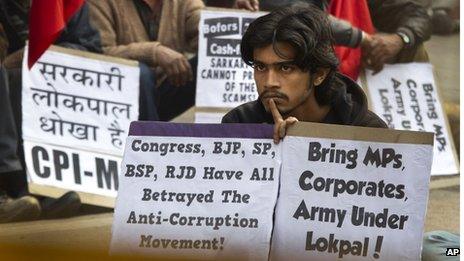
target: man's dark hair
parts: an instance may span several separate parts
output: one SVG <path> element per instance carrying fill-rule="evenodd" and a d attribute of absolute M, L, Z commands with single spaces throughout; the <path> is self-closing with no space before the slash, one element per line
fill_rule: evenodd
<path fill-rule="evenodd" d="M 334 94 L 333 88 L 336 88 L 333 83 L 335 79 L 334 75 L 337 69 L 339 63 L 334 52 L 332 35 L 328 19 L 327 14 L 311 4 L 301 3 L 296 3 L 276 10 L 264 16 L 258 18 L 250 24 L 242 39 L 241 46 L 241 52 L 242 58 L 247 65 L 254 66 L 254 58 L 253 53 L 255 48 L 261 48 L 272 44 L 276 54 L 283 58 L 289 59 L 282 55 L 276 47 L 276 42 L 282 42 L 290 44 L 295 50 L 296 55 L 293 59 L 294 63 L 301 69 L 312 73 L 316 72 L 317 68 L 329 68 L 330 71 L 322 84 L 315 89 L 315 95 L 317 102 L 321 105 L 326 105 L 331 101 Z"/>

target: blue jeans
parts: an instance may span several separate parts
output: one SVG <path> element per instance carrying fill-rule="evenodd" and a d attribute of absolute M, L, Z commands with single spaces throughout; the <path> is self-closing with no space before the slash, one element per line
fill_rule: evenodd
<path fill-rule="evenodd" d="M 158 112 L 161 121 L 170 121 L 175 117 L 179 115 L 194 105 L 195 102 L 196 88 L 197 56 L 196 56 L 188 60 L 192 69 L 193 75 L 193 80 L 186 83 L 185 85 L 177 87 L 172 85 L 166 80 L 159 86 L 158 90 L 158 95 L 159 99 L 157 104 Z"/>
<path fill-rule="evenodd" d="M 147 65 L 143 63 L 139 63 L 140 72 L 139 85 L 139 91 L 140 89 L 139 98 L 139 120 L 143 120 L 158 121 L 160 117 L 158 116 L 156 103 L 157 95 L 155 84 L 156 84 L 155 75 L 152 69 L 147 66 Z"/>
<path fill-rule="evenodd" d="M 178 87 L 172 85 L 165 79 L 158 88 L 156 88 L 157 76 L 147 65 L 140 63 L 140 88 L 139 111 L 139 120 L 153 120 L 168 121 L 179 115 L 194 105 L 196 92 L 196 83 L 197 55 L 189 60 L 193 74 L 193 80 L 186 83 L 185 85 Z"/>

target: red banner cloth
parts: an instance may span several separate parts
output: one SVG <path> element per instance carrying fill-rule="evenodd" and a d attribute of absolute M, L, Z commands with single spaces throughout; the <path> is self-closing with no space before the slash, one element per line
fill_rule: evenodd
<path fill-rule="evenodd" d="M 375 30 L 371 19 L 370 14 L 366 0 L 331 0 L 329 7 L 330 14 L 336 17 L 350 22 L 353 26 L 358 28 L 369 34 L 373 34 Z M 335 52 L 340 61 L 340 66 L 339 68 L 341 72 L 355 80 L 357 79 L 360 71 L 361 61 L 361 48 L 352 48 L 340 46 L 335 46 Z"/>
<path fill-rule="evenodd" d="M 70 18 L 73 16 L 76 11 L 80 9 L 84 2 L 84 0 L 33 0 L 31 7 L 29 21 L 29 43 L 28 68 L 30 69 L 34 64 L 55 40 L 59 37 L 60 33 L 65 27 Z"/>

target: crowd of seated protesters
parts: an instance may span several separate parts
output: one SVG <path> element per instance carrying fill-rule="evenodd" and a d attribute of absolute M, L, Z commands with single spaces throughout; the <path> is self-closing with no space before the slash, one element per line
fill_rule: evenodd
<path fill-rule="evenodd" d="M 170 1 L 152 0 L 88 0 L 70 20 L 55 44 L 69 48 L 76 49 L 135 60 L 139 62 L 140 72 L 139 119 L 169 121 L 194 105 L 195 98 L 198 37 L 198 25 L 201 10 L 207 5 L 218 7 L 240 8 L 256 11 L 263 9 L 268 11 L 297 1 L 247 0 L 174 0 Z M 3 36 L 0 43 L 2 59 L 1 73 L 2 103 L 2 137 L 0 141 L 6 145 L 2 147 L 0 163 L 6 167 L 1 168 L 0 183 L 4 202 L 12 203 L 11 198 L 19 198 L 28 196 L 21 137 L 17 134 L 21 132 L 21 65 L 24 47 L 28 36 L 28 16 L 30 5 L 30 0 L 0 0 L 0 20 Z M 422 11 L 409 1 L 387 0 L 380 4 L 369 2 L 374 19 L 380 19 L 375 25 L 391 33 L 393 39 L 400 39 L 394 32 L 405 32 L 415 47 L 430 36 L 427 23 L 423 22 Z M 338 44 L 355 47 L 366 41 L 379 44 L 380 48 L 372 45 L 371 49 L 380 49 L 389 54 L 398 54 L 402 49 L 409 51 L 409 47 L 387 40 L 375 40 L 377 36 L 366 37 L 361 31 L 342 22 L 334 22 L 332 26 Z M 31 203 L 30 217 L 43 216 L 47 209 L 44 199 L 40 199 L 39 203 L 28 198 Z M 74 206 L 79 199 L 75 192 L 58 200 Z M 393 25 L 382 20 L 382 12 L 395 15 L 395 19 L 402 21 Z M 326 9 L 328 3 L 324 0 L 307 0 L 322 9 Z M 74 213 L 75 209 L 62 211 Z M 371 57 L 374 64 L 381 64 Z M 386 39 L 384 34 L 378 39 Z M 398 19 L 402 16 L 410 19 Z M 412 24 L 416 27 L 407 26 Z"/>

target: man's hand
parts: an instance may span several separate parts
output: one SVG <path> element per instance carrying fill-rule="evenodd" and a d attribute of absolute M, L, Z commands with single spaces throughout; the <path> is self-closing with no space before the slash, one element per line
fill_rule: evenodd
<path fill-rule="evenodd" d="M 245 9 L 251 11 L 259 11 L 259 1 L 257 0 L 236 0 L 234 5 L 233 8 L 240 9 Z"/>
<path fill-rule="evenodd" d="M 170 83 L 177 87 L 184 85 L 189 81 L 193 79 L 192 69 L 188 61 L 184 55 L 165 46 L 159 45 L 156 50 L 155 55 L 159 65 L 163 69 L 167 76 Z"/>
<path fill-rule="evenodd" d="M 275 144 L 279 143 L 281 139 L 285 137 L 288 127 L 292 125 L 296 122 L 298 122 L 298 119 L 294 117 L 289 117 L 284 120 L 283 119 L 273 99 L 269 99 L 269 108 L 272 114 L 274 121 L 274 130 L 273 139 Z"/>
<path fill-rule="evenodd" d="M 383 69 L 385 63 L 393 62 L 398 54 L 403 48 L 404 44 L 400 36 L 396 34 L 374 34 L 364 39 L 361 45 L 362 51 L 362 58 L 363 66 L 369 69 L 373 69 L 375 74 L 376 73 Z"/>

